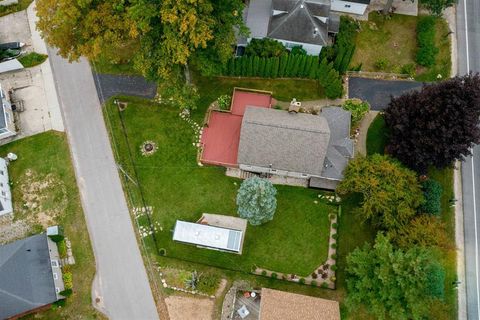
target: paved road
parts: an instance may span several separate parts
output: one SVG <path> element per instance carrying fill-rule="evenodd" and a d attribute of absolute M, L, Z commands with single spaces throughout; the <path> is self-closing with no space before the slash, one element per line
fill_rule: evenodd
<path fill-rule="evenodd" d="M 473 156 L 466 158 L 462 165 L 462 176 L 464 219 L 465 251 L 467 306 L 467 313 L 468 319 L 475 320 L 480 319 L 480 271 L 479 267 L 480 229 L 480 219 L 478 207 L 480 206 L 480 146 L 476 146 L 473 150 Z M 480 72 L 480 0 L 459 0 L 457 11 L 458 70 L 460 74 L 465 74 L 471 71 L 476 72 Z"/>
<path fill-rule="evenodd" d="M 421 89 L 422 83 L 413 81 L 397 80 L 381 80 L 364 78 L 354 77 L 349 77 L 348 92 L 349 90 L 349 98 L 358 98 L 362 100 L 368 101 L 371 106 L 372 110 L 377 110 L 379 111 L 385 109 L 390 101 L 392 96 L 396 97 L 401 95 L 406 92 L 413 90 Z"/>
<path fill-rule="evenodd" d="M 102 104 L 111 97 L 120 94 L 131 96 L 134 96 L 151 99 L 155 97 L 157 89 L 156 83 L 152 82 L 147 82 L 143 77 L 139 76 L 111 75 L 109 74 L 94 74 L 96 88 L 101 90 L 100 101 Z"/>
<path fill-rule="evenodd" d="M 141 255 L 138 247 L 126 202 L 114 160 L 89 63 L 83 59 L 78 63 L 70 63 L 55 54 L 55 50 L 49 49 L 50 59 L 69 142 L 87 224 L 95 255 L 97 271 L 92 292 L 93 299 L 99 296 L 100 302 L 97 306 L 111 319 L 145 320 L 150 319 L 159 319 Z"/>

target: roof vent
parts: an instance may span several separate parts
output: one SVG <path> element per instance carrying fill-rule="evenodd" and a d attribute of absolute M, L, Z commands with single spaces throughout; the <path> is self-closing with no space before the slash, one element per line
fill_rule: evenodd
<path fill-rule="evenodd" d="M 303 3 L 302 5 L 301 3 L 300 8 L 302 8 L 303 10 L 304 7 Z"/>
<path fill-rule="evenodd" d="M 313 34 L 316 35 L 318 34 L 318 28 L 316 27 L 315 26 Z"/>

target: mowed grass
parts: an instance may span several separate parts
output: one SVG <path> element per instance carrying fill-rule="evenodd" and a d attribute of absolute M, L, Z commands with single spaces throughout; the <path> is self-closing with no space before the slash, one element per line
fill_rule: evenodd
<path fill-rule="evenodd" d="M 375 118 L 370 125 L 368 129 L 366 143 L 367 155 L 371 155 L 375 153 L 384 154 L 386 144 L 388 139 L 388 135 L 384 117 L 382 114 L 378 114 Z"/>
<path fill-rule="evenodd" d="M 194 246 L 172 242 L 172 233 L 176 219 L 196 222 L 204 212 L 237 216 L 235 200 L 241 180 L 225 177 L 225 169 L 218 167 L 199 167 L 196 161 L 197 150 L 194 145 L 194 133 L 190 125 L 181 119 L 177 108 L 153 104 L 141 99 L 121 97 L 120 101 L 129 101 L 128 107 L 122 113 L 129 146 L 123 133 L 119 112 L 113 104 L 109 103 L 106 108 L 106 114 L 112 125 L 113 140 L 119 152 L 119 163 L 134 177 L 132 161 L 138 174 L 139 186 L 126 182 L 126 188 L 132 191 L 133 206 L 142 206 L 139 195 L 139 187 L 143 190 L 145 204 L 153 207 L 152 221 L 162 228 L 155 233 L 157 247 L 166 249 L 167 256 L 237 271 L 250 272 L 254 265 L 280 272 L 291 273 L 306 276 L 327 259 L 329 228 L 328 213 L 335 212 L 336 208 L 318 201 L 318 191 L 297 187 L 277 186 L 277 209 L 273 220 L 261 226 L 248 226 L 242 255 L 233 254 L 198 248 Z M 150 157 L 141 156 L 140 147 L 145 140 L 151 140 L 158 144 L 158 151 Z M 205 106 L 194 112 L 198 118 L 203 118 Z M 145 216 L 138 220 L 143 226 L 148 222 Z M 150 248 L 155 249 L 153 242 L 149 238 Z"/>
<path fill-rule="evenodd" d="M 14 200 L 14 211 L 19 208 L 15 207 L 21 205 L 19 185 L 15 182 L 25 174 L 27 170 L 33 170 L 41 176 L 52 174 L 59 178 L 66 187 L 68 202 L 65 212 L 57 218 L 57 223 L 64 227 L 65 234 L 71 241 L 76 264 L 72 266 L 74 293 L 68 298 L 66 306 L 60 309 L 52 309 L 29 317 L 37 319 L 79 319 L 79 315 L 83 319 L 103 319 L 102 315 L 95 311 L 91 304 L 91 286 L 95 270 L 95 263 L 83 214 L 78 190 L 69 152 L 66 135 L 58 132 L 50 131 L 10 143 L 0 147 L 0 155 L 5 156 L 9 151 L 18 155 L 18 159 L 10 164 L 9 169 L 10 179 L 13 183 L 12 192 Z M 57 191 L 51 189 L 51 194 Z"/>
<path fill-rule="evenodd" d="M 355 53 L 352 59 L 351 66 L 358 66 L 361 62 L 362 66 L 362 71 L 396 73 L 402 73 L 402 66 L 409 64 L 416 65 L 416 71 L 415 79 L 418 81 L 430 82 L 445 79 L 450 76 L 451 68 L 450 41 L 448 23 L 442 18 L 436 18 L 435 44 L 439 51 L 437 55 L 435 64 L 431 67 L 427 68 L 419 66 L 416 63 L 417 41 L 416 27 L 419 17 L 394 14 L 389 20 L 382 15 L 373 11 L 369 16 L 369 21 L 360 21 L 361 29 L 357 36 Z M 386 67 L 382 70 L 378 69 L 375 64 L 382 59 L 388 62 Z M 437 77 L 440 73 L 441 77 Z"/>
<path fill-rule="evenodd" d="M 20 57 L 18 60 L 25 68 L 36 66 L 42 63 L 47 59 L 48 55 L 36 53 L 37 52 L 32 52 Z"/>

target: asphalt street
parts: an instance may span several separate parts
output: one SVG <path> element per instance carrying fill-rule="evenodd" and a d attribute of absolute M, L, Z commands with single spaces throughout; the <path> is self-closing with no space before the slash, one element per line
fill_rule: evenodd
<path fill-rule="evenodd" d="M 369 102 L 372 110 L 380 111 L 386 108 L 392 97 L 397 97 L 407 92 L 414 90 L 422 89 L 423 83 L 414 81 L 402 80 L 382 80 L 365 78 L 355 77 L 349 77 L 348 84 L 348 92 L 349 98 L 357 98 Z"/>
<path fill-rule="evenodd" d="M 95 256 L 97 270 L 92 291 L 92 299 L 100 298 L 98 303 L 93 303 L 111 319 L 146 320 L 159 318 L 135 235 L 134 230 L 115 163 L 90 67 L 85 59 L 72 63 L 56 55 L 56 51 L 49 48 L 49 56 L 66 129 L 85 216 Z"/>
<path fill-rule="evenodd" d="M 480 263 L 479 259 L 480 237 L 480 219 L 478 207 L 480 206 L 480 146 L 474 146 L 472 157 L 467 157 L 462 164 L 462 178 L 463 200 L 464 220 L 465 254 L 467 305 L 467 313 L 468 319 L 475 320 L 480 319 Z M 458 54 L 458 68 L 460 76 L 469 72 L 480 72 L 480 0 L 459 0 L 457 8 L 457 32 Z"/>

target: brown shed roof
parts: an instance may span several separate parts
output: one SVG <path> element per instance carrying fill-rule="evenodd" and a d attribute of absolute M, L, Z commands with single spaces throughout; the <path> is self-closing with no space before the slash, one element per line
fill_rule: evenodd
<path fill-rule="evenodd" d="M 340 320 L 339 302 L 335 301 L 318 298 L 297 294 L 265 288 L 263 288 L 261 293 L 260 320 L 296 320 L 300 319 L 305 320 Z"/>

